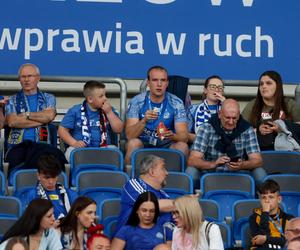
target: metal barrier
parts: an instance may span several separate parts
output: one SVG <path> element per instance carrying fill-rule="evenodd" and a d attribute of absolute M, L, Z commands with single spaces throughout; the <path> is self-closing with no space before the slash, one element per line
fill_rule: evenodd
<path fill-rule="evenodd" d="M 95 80 L 110 84 L 115 84 L 119 85 L 120 89 L 120 117 L 124 122 L 125 120 L 127 101 L 127 86 L 124 80 L 120 78 L 114 78 L 92 77 L 76 77 L 54 76 L 56 77 L 48 76 L 42 76 L 40 82 L 64 82 L 67 84 L 62 84 L 58 86 L 50 86 L 52 85 L 47 86 L 47 90 L 56 91 L 67 92 L 65 93 L 71 92 L 82 93 L 82 86 L 71 86 L 67 83 L 83 83 L 90 80 Z M 19 81 L 17 75 L 0 75 L 0 81 Z M 7 85 L 3 85 L 0 87 L 4 90 L 12 90 L 12 86 Z M 18 91 L 20 87 L 14 89 Z"/>

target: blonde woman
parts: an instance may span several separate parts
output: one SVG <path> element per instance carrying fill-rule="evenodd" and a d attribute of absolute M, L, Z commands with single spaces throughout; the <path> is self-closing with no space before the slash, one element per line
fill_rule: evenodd
<path fill-rule="evenodd" d="M 208 225 L 209 222 L 203 219 L 202 210 L 198 201 L 198 198 L 191 196 L 184 196 L 177 198 L 174 202 L 176 209 L 173 213 L 173 218 L 176 224 L 176 227 L 173 232 L 172 250 L 223 250 L 224 248 L 220 231 L 218 225 L 211 223 Z"/>

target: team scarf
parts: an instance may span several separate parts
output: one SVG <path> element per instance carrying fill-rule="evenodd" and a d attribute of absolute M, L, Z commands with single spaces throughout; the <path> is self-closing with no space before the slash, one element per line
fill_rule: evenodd
<path fill-rule="evenodd" d="M 60 191 L 59 192 L 60 198 L 61 198 L 67 213 L 70 209 L 70 203 L 66 190 L 62 184 L 58 183 L 56 185 L 56 190 Z M 43 199 L 49 200 L 49 198 L 44 188 L 40 182 L 39 180 L 36 187 L 37 195 Z M 60 214 L 59 217 L 62 217 Z"/>
<path fill-rule="evenodd" d="M 210 119 L 212 114 L 207 101 L 206 99 L 201 103 L 199 104 L 196 110 L 195 115 L 194 126 L 194 130 L 195 134 L 196 134 L 198 130 L 200 125 L 205 122 L 206 122 Z M 217 105 L 217 113 L 221 108 L 221 104 L 220 101 Z"/>
<path fill-rule="evenodd" d="M 13 98 L 14 105 L 16 109 L 17 114 L 23 113 L 26 112 L 31 112 L 28 101 L 27 97 L 24 93 L 23 91 L 19 91 Z M 43 125 L 41 126 L 35 127 L 35 142 L 45 142 L 49 144 L 50 144 L 50 142 L 49 129 L 47 125 Z M 9 135 L 8 140 L 8 144 L 11 145 L 15 145 L 20 143 L 23 141 L 24 129 L 25 128 L 12 128 Z M 38 89 L 37 94 L 37 112 L 42 111 L 46 108 L 46 98 L 44 94 Z"/>
<path fill-rule="evenodd" d="M 66 233 L 61 236 L 61 242 L 64 250 L 67 250 L 74 249 L 72 245 L 73 239 L 74 238 L 75 238 L 73 234 L 75 234 L 72 232 L 68 232 L 70 233 Z M 83 241 L 83 250 L 87 250 L 87 244 L 88 234 L 86 229 L 84 230 Z"/>
<path fill-rule="evenodd" d="M 90 121 L 88 115 L 87 109 L 87 105 L 86 101 L 84 101 L 81 106 L 80 111 L 81 109 L 81 120 L 82 130 L 83 142 L 88 146 L 90 145 L 91 141 Z M 99 109 L 99 115 L 100 127 L 99 125 L 100 133 L 100 143 L 99 147 L 103 147 L 107 146 L 107 118 L 105 114 L 102 109 Z"/>

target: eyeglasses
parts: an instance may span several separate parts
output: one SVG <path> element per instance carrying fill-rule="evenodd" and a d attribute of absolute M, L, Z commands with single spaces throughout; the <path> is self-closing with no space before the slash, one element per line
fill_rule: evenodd
<path fill-rule="evenodd" d="M 25 80 L 26 78 L 31 79 L 35 78 L 35 77 L 39 75 L 36 74 L 34 75 L 22 75 L 21 74 L 20 79 Z"/>
<path fill-rule="evenodd" d="M 209 84 L 208 87 L 210 90 L 214 90 L 223 91 L 224 90 L 224 86 L 212 84 Z"/>
<path fill-rule="evenodd" d="M 173 212 L 172 210 L 172 216 L 177 217 L 181 216 L 180 215 L 178 210 L 174 210 Z"/>

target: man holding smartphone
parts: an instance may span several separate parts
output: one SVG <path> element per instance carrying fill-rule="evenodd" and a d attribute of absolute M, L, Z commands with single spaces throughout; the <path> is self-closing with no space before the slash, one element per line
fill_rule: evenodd
<path fill-rule="evenodd" d="M 210 120 L 206 123 L 201 124 L 191 151 L 188 161 L 188 167 L 186 171 L 189 175 L 191 175 L 195 183 L 203 172 L 220 171 L 236 171 L 251 172 L 256 182 L 261 183 L 266 174 L 263 168 L 261 168 L 262 160 L 256 135 L 251 125 L 240 116 L 240 110 L 238 102 L 232 99 L 226 99 L 223 103 L 220 111 L 216 114 L 212 116 Z"/>

